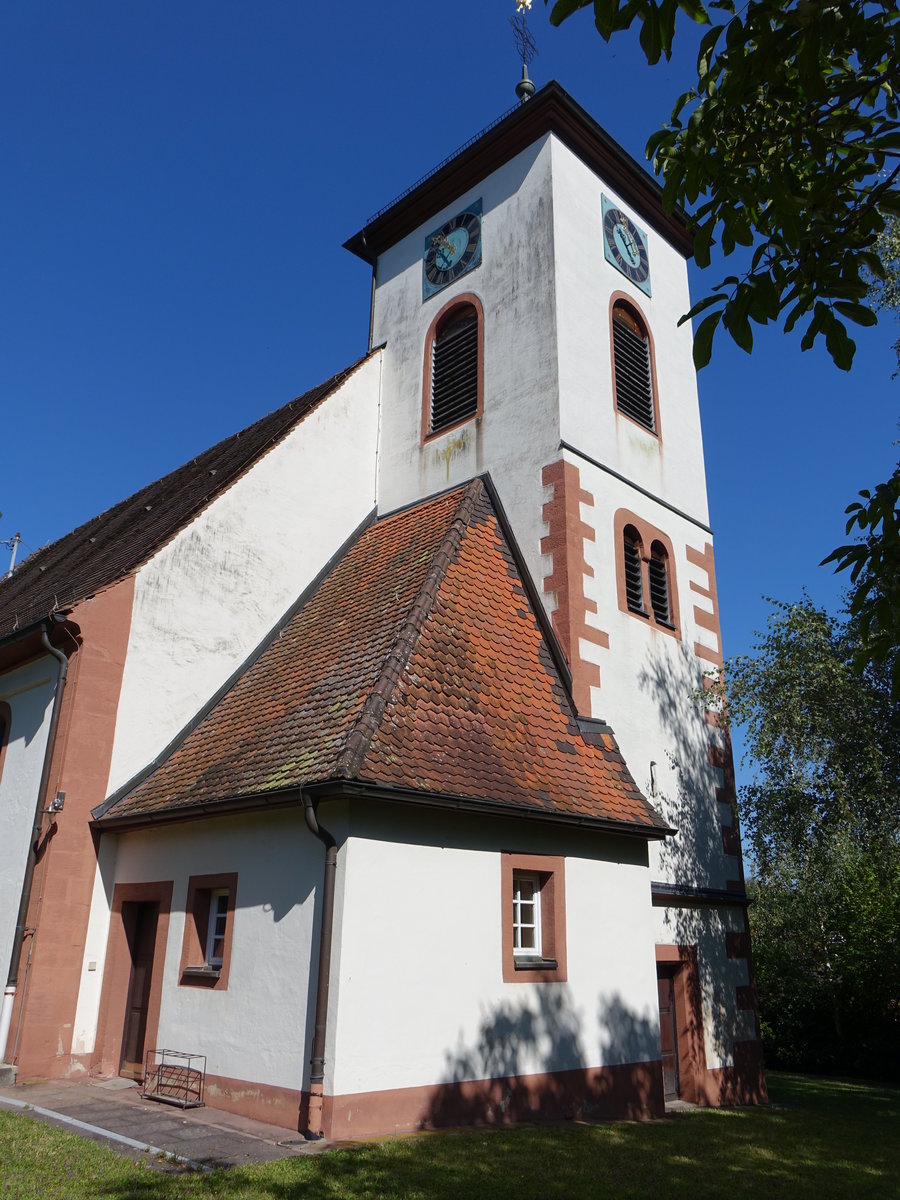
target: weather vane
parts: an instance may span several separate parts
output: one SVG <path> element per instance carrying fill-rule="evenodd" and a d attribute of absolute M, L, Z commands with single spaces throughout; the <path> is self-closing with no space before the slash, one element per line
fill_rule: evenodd
<path fill-rule="evenodd" d="M 522 62 L 522 76 L 515 89 L 520 102 L 525 102 L 535 93 L 535 87 L 528 75 L 528 66 L 538 52 L 536 44 L 527 26 L 527 13 L 531 8 L 532 0 L 515 0 L 516 6 L 516 13 L 510 20 L 514 33 L 517 50 Z"/>

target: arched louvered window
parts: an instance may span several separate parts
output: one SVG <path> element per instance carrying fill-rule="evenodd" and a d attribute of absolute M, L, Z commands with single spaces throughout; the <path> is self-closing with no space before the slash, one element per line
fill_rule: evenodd
<path fill-rule="evenodd" d="M 480 313 L 473 303 L 461 303 L 454 305 L 438 319 L 430 343 L 430 377 L 427 433 L 432 434 L 448 428 L 479 413 L 481 331 L 480 326 Z"/>
<path fill-rule="evenodd" d="M 625 581 L 626 600 L 629 611 L 645 614 L 641 547 L 639 535 L 633 527 L 629 526 L 624 529 L 623 538 Z"/>
<path fill-rule="evenodd" d="M 628 304 L 620 300 L 612 306 L 612 332 L 615 400 L 617 409 L 651 432 L 657 433 L 650 340 L 646 327 L 636 311 Z"/>
<path fill-rule="evenodd" d="M 665 625 L 672 625 L 671 619 L 669 589 L 668 555 L 664 546 L 659 541 L 653 541 L 651 548 L 651 556 L 648 564 L 650 599 L 652 610 L 656 621 Z"/>
<path fill-rule="evenodd" d="M 621 612 L 640 619 L 650 628 L 680 640 L 682 636 L 680 624 L 680 613 L 673 545 L 669 535 L 632 511 L 622 508 L 614 516 L 614 539 L 616 562 L 616 584 L 618 607 Z"/>

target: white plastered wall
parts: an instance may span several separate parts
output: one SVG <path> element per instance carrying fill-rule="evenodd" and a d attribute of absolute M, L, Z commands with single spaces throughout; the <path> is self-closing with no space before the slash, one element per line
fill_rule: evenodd
<path fill-rule="evenodd" d="M 4 868 L 0 874 L 0 969 L 5 983 L 12 947 L 25 867 L 45 754 L 54 692 L 59 670 L 58 662 L 52 657 L 47 655 L 0 675 L 0 701 L 10 705 L 11 720 L 0 783 L 0 846 L 3 850 Z"/>
<path fill-rule="evenodd" d="M 552 140 L 554 240 L 555 246 L 561 439 L 702 522 L 708 522 L 702 441 L 690 322 L 678 328 L 678 320 L 690 307 L 686 259 L 668 241 L 558 140 Z M 614 293 L 625 293 L 644 315 L 654 344 L 660 418 L 659 439 L 617 412 L 613 402 L 609 301 Z M 602 194 L 629 213 L 647 234 L 653 296 L 649 297 L 605 259 L 602 231 Z"/>
<path fill-rule="evenodd" d="M 744 929 L 743 909 L 739 907 L 668 907 L 654 907 L 655 940 L 660 945 L 696 945 L 697 951 L 706 1066 L 710 1070 L 732 1066 L 734 1062 L 733 1045 L 735 1041 L 757 1040 L 755 1015 L 751 1010 L 737 1009 L 735 989 L 750 983 L 747 960 L 728 958 L 725 933 L 742 933 Z"/>
<path fill-rule="evenodd" d="M 652 800 L 667 820 L 681 831 L 678 837 L 650 849 L 653 878 L 697 886 L 725 889 L 728 879 L 737 879 L 737 864 L 722 848 L 720 807 L 714 796 L 720 778 L 707 757 L 711 731 L 698 698 L 703 674 L 708 665 L 693 650 L 699 631 L 694 618 L 694 597 L 688 582 L 696 575 L 687 558 L 687 546 L 700 550 L 711 538 L 704 530 L 600 470 L 572 458 L 580 468 L 582 486 L 595 496 L 595 507 L 584 513 L 595 531 L 595 542 L 585 542 L 585 558 L 595 575 L 585 577 L 585 593 L 598 604 L 597 622 L 609 635 L 609 650 L 582 643 L 582 656 L 599 663 L 602 687 L 593 690 L 593 713 L 610 723 L 628 765 L 645 796 L 652 797 L 650 762 L 654 762 L 657 793 Z M 674 551 L 669 581 L 678 594 L 681 640 L 618 607 L 614 519 L 618 509 L 626 509 L 669 536 Z"/>
<path fill-rule="evenodd" d="M 706 574 L 687 560 L 687 546 L 700 552 L 713 539 L 704 529 L 595 467 L 571 457 L 580 467 L 582 486 L 595 496 L 595 506 L 583 514 L 595 530 L 597 540 L 585 543 L 585 556 L 595 575 L 585 577 L 586 594 L 598 603 L 597 623 L 609 634 L 609 650 L 582 643 L 582 655 L 600 664 L 601 688 L 593 690 L 593 712 L 611 724 L 623 755 L 643 793 L 678 832 L 675 836 L 649 845 L 651 879 L 690 887 L 723 890 L 740 877 L 738 859 L 725 853 L 721 826 L 732 822 L 731 810 L 716 799 L 715 789 L 723 783 L 721 772 L 709 762 L 709 745 L 720 736 L 706 721 L 700 697 L 702 678 L 711 665 L 696 655 L 695 642 L 719 650 L 716 636 L 696 624 L 694 602 L 709 612 L 710 602 L 689 588 L 692 579 L 707 587 Z M 736 1009 L 734 988 L 748 983 L 746 961 L 728 959 L 724 933 L 744 930 L 740 908 L 654 908 L 655 940 L 658 944 L 697 945 L 707 1068 L 731 1066 L 733 1039 L 755 1038 L 752 1015 Z M 669 535 L 673 550 L 669 584 L 678 591 L 681 640 L 618 608 L 614 517 L 622 507 Z"/>
<path fill-rule="evenodd" d="M 540 466 L 555 454 L 558 441 L 556 334 L 550 138 L 548 134 L 439 212 L 378 258 L 374 305 L 373 343 L 386 341 L 382 448 L 379 467 L 379 511 L 386 512 L 487 470 L 491 472 L 534 572 L 539 570 L 540 506 Z M 460 293 L 475 293 L 484 306 L 484 416 L 421 444 L 423 369 L 426 334 L 437 313 Z M 426 235 L 479 197 L 483 205 L 482 264 L 423 303 L 422 292 L 422 258 Z"/>
<path fill-rule="evenodd" d="M 109 901 L 115 884 L 173 880 L 174 887 L 165 956 L 158 1045 L 207 1055 L 207 1073 L 297 1090 L 308 1086 L 308 1057 L 314 986 L 310 982 L 310 964 L 317 961 L 319 929 L 318 897 L 321 891 L 324 856 L 322 845 L 307 829 L 300 810 L 288 810 L 242 817 L 218 818 L 121 835 L 104 835 L 103 844 L 118 842 L 117 851 L 101 859 Z M 234 872 L 238 873 L 228 988 L 222 991 L 178 984 L 189 876 Z M 88 1053 L 93 1049 L 99 1003 L 99 987 L 91 994 L 83 987 L 76 1023 L 76 1053 Z M 89 932 L 87 958 L 97 964 L 90 976 L 102 984 L 106 931 Z"/>
<path fill-rule="evenodd" d="M 363 363 L 351 377 L 137 572 L 130 634 L 118 711 L 108 789 L 110 794 L 156 757 L 255 648 L 374 506 L 381 369 L 381 354 Z"/>
<path fill-rule="evenodd" d="M 338 1095 L 517 1074 L 541 1073 L 651 1060 L 659 1057 L 659 1030 L 648 872 L 644 843 L 486 818 L 399 813 L 351 819 L 352 835 L 343 849 L 346 871 L 341 905 L 340 956 L 332 970 L 326 1091 Z M 502 982 L 501 850 L 565 856 L 567 982 L 534 984 Z"/>

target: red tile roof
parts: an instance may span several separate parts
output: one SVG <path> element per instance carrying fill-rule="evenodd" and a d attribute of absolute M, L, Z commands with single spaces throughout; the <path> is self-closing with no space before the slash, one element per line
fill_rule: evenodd
<path fill-rule="evenodd" d="M 447 795 L 516 810 L 577 817 L 628 826 L 656 837 L 668 828 L 638 790 L 610 734 L 583 736 L 541 625 L 529 600 L 508 538 L 483 481 L 479 480 L 380 520 L 366 530 L 231 689 L 153 772 L 106 807 L 105 820 L 166 815 L 240 798 L 267 796 L 327 781 L 356 781 L 428 796 Z"/>
<path fill-rule="evenodd" d="M 41 619 L 53 611 L 66 609 L 139 567 L 281 439 L 353 373 L 365 359 L 361 360 L 240 432 L 230 436 L 187 463 L 25 559 L 8 579 L 0 580 L 0 639 Z"/>

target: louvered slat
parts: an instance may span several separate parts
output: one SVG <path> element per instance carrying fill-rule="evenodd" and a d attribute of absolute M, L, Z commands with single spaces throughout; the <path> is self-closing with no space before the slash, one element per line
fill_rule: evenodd
<path fill-rule="evenodd" d="M 635 332 L 621 320 L 613 317 L 613 343 L 615 366 L 616 398 L 617 407 L 650 431 L 655 432 L 652 380 L 648 341 Z"/>
<path fill-rule="evenodd" d="M 432 365 L 431 416 L 430 431 L 435 432 L 475 414 L 477 409 L 478 359 L 478 319 L 473 310 L 437 336 L 434 343 Z"/>
<path fill-rule="evenodd" d="M 642 574 L 640 553 L 636 544 L 627 534 L 624 541 L 624 552 L 626 595 L 628 610 L 644 614 Z"/>
<path fill-rule="evenodd" d="M 650 558 L 649 567 L 650 599 L 654 615 L 657 621 L 669 625 L 671 620 L 670 616 L 668 586 L 668 574 L 665 559 L 656 556 Z"/>

